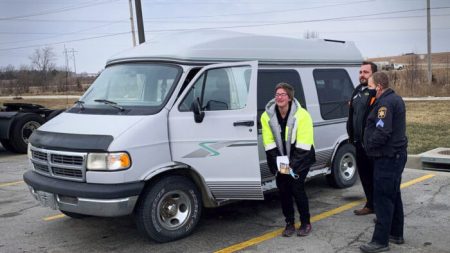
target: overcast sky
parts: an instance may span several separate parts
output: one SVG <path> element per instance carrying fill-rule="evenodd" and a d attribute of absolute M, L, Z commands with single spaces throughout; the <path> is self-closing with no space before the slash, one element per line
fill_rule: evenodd
<path fill-rule="evenodd" d="M 364 57 L 390 56 L 413 52 L 421 54 L 427 52 L 426 26 L 426 0 L 244 0 L 141 0 L 147 41 L 168 33 L 189 29 L 213 28 L 268 35 L 276 35 L 303 38 L 306 31 L 318 32 L 320 38 L 354 41 Z M 96 73 L 102 69 L 107 59 L 117 53 L 132 47 L 129 0 L 0 0 L 0 68 L 10 64 L 17 67 L 30 64 L 29 56 L 38 48 L 51 46 L 56 56 L 55 60 L 56 66 L 65 67 L 64 47 L 70 52 L 69 67 L 73 72 L 75 64 L 77 73 L 83 72 Z M 432 52 L 450 52 L 450 0 L 431 0 Z"/>

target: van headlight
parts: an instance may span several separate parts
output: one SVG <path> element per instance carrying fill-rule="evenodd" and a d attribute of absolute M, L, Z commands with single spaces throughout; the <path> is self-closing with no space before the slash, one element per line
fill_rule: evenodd
<path fill-rule="evenodd" d="M 89 153 L 87 157 L 87 169 L 90 170 L 123 170 L 127 169 L 131 167 L 131 158 L 127 153 L 123 152 L 118 152 L 116 153 Z"/>

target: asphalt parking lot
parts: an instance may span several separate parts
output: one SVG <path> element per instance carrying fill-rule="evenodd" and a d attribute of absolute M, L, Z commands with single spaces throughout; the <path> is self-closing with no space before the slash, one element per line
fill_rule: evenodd
<path fill-rule="evenodd" d="M 373 221 L 374 215 L 360 217 L 354 216 L 352 210 L 362 205 L 364 196 L 359 182 L 351 188 L 338 190 L 328 186 L 324 178 L 315 179 L 307 183 L 308 192 L 313 223 L 313 233 L 304 239 L 299 237 L 283 238 L 279 236 L 284 225 L 277 193 L 268 195 L 264 201 L 242 201 L 214 209 L 205 209 L 198 226 L 193 235 L 179 241 L 163 244 L 159 244 L 148 240 L 139 234 L 131 217 L 105 218 L 90 217 L 83 219 L 73 219 L 62 215 L 57 211 L 42 207 L 32 198 L 21 178 L 28 165 L 27 157 L 6 152 L 0 146 L 0 252 L 174 252 L 359 252 L 359 245 L 370 240 L 374 225 Z M 403 186 L 402 193 L 405 211 L 405 245 L 391 245 L 391 252 L 450 252 L 450 202 L 450 173 L 441 172 L 406 169 L 403 175 Z"/>

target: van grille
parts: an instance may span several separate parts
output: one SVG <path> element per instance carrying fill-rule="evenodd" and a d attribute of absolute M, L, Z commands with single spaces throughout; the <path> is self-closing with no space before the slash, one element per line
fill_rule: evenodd
<path fill-rule="evenodd" d="M 51 177 L 74 181 L 86 181 L 85 176 L 86 172 L 85 165 L 85 161 L 86 153 L 82 153 L 59 151 L 40 149 L 31 146 L 31 161 L 34 169 L 37 173 Z"/>
<path fill-rule="evenodd" d="M 66 177 L 81 178 L 82 176 L 82 172 L 81 170 L 73 169 L 69 169 L 56 167 L 52 167 L 52 171 L 54 175 L 56 175 Z"/>
<path fill-rule="evenodd" d="M 78 156 L 74 156 L 62 155 L 53 154 L 52 153 L 51 158 L 52 163 L 57 164 L 61 164 L 78 165 L 82 165 L 83 163 L 83 157 Z"/>
<path fill-rule="evenodd" d="M 46 161 L 47 159 L 47 155 L 46 153 L 34 150 L 32 152 L 32 157 L 37 160 Z"/>
<path fill-rule="evenodd" d="M 33 162 L 33 167 L 34 165 L 35 170 L 46 173 L 49 173 L 49 169 L 47 165 L 44 165 L 36 163 Z"/>

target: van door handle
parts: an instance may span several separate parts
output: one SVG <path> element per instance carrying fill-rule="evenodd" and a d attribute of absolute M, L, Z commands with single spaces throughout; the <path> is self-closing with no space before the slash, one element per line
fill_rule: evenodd
<path fill-rule="evenodd" d="M 247 126 L 249 127 L 254 126 L 254 121 L 237 121 L 233 123 L 233 126 Z"/>

